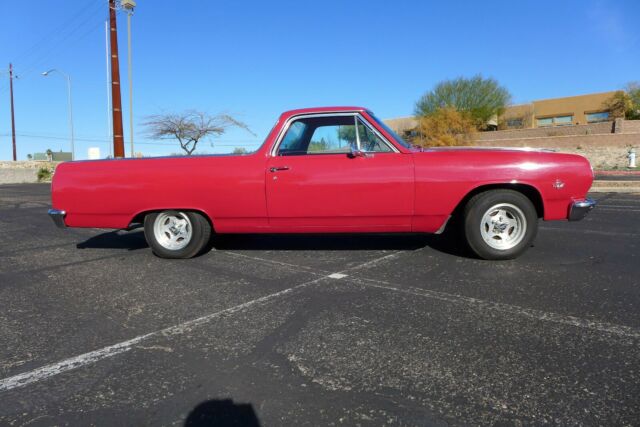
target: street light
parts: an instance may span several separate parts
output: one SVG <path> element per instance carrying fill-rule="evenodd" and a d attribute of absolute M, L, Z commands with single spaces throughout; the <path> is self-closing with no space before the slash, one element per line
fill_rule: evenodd
<path fill-rule="evenodd" d="M 132 57 L 131 34 L 131 17 L 133 14 L 137 3 L 133 0 L 121 0 L 120 4 L 127 12 L 128 47 L 128 74 L 129 94 L 130 136 L 131 157 L 134 158 L 133 120 L 132 83 Z"/>
<path fill-rule="evenodd" d="M 71 79 L 69 75 L 59 70 L 55 69 L 50 69 L 50 70 L 43 72 L 41 76 L 47 76 L 53 72 L 57 72 L 66 78 L 67 82 L 68 94 L 68 103 L 69 121 L 71 140 L 71 152 L 72 160 L 75 160 L 74 134 L 73 119 L 72 107 L 71 84 Z"/>

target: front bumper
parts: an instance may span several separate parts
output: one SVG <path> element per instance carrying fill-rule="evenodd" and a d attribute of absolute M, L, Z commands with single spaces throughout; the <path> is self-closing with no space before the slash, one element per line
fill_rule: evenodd
<path fill-rule="evenodd" d="M 577 221 L 582 219 L 596 206 L 596 201 L 592 199 L 588 198 L 583 200 L 575 201 L 572 203 L 569 211 L 569 221 Z"/>
<path fill-rule="evenodd" d="M 63 210 L 52 209 L 48 209 L 48 214 L 51 218 L 56 226 L 60 228 L 65 228 L 66 226 L 64 219 L 67 213 Z"/>

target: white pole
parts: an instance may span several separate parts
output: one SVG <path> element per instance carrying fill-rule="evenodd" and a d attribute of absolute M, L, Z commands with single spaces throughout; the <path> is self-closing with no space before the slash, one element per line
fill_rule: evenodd
<path fill-rule="evenodd" d="M 128 72 L 129 94 L 129 115 L 130 135 L 131 157 L 132 159 L 134 156 L 134 146 L 133 123 L 133 102 L 132 95 L 133 97 L 132 80 L 132 58 L 131 35 L 131 16 L 133 12 L 130 10 L 127 16 L 128 34 Z"/>
<path fill-rule="evenodd" d="M 69 116 L 69 120 L 71 139 L 71 148 L 72 160 L 75 160 L 74 131 L 73 120 L 72 106 L 71 83 L 71 79 L 69 75 L 66 75 L 68 87 L 68 100 Z"/>
<path fill-rule="evenodd" d="M 105 43 L 106 65 L 106 78 L 107 100 L 107 135 L 110 142 L 108 143 L 109 149 L 109 154 L 112 158 L 113 154 L 113 149 L 111 141 L 112 137 L 111 107 L 111 87 L 110 80 L 111 82 L 110 67 L 110 59 L 109 36 L 109 25 L 108 20 L 105 20 Z"/>

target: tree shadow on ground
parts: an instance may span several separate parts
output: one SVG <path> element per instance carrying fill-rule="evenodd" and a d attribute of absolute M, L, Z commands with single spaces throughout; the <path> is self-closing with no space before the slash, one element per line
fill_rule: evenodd
<path fill-rule="evenodd" d="M 232 399 L 227 399 L 221 400 L 213 399 L 201 403 L 192 410 L 185 421 L 184 427 L 205 427 L 203 426 L 228 427 L 232 426 L 239 427 L 260 427 L 259 421 L 251 403 L 243 404 L 234 403 Z"/>
<path fill-rule="evenodd" d="M 215 250 L 241 250 L 248 251 L 252 250 L 289 251 L 295 250 L 308 251 L 404 250 L 411 251 L 428 247 L 440 252 L 460 257 L 475 258 L 460 236 L 453 232 L 447 232 L 441 235 L 417 234 L 253 234 L 219 235 L 214 236 L 208 247 Z M 148 247 L 142 230 L 128 232 L 118 231 L 103 233 L 92 237 L 76 245 L 80 249 L 117 249 L 136 250 Z"/>

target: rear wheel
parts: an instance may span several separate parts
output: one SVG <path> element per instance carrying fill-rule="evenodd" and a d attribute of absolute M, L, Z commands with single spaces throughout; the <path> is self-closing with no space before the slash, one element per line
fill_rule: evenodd
<path fill-rule="evenodd" d="M 152 213 L 145 216 L 144 225 L 145 237 L 149 245 L 157 256 L 164 258 L 190 258 L 199 254 L 205 247 L 209 241 L 211 234 L 211 226 L 205 217 L 198 213 L 194 212 L 170 210 Z"/>
<path fill-rule="evenodd" d="M 481 258 L 495 260 L 513 259 L 522 254 L 532 243 L 537 233 L 538 217 L 535 207 L 529 199 L 521 193 L 511 190 L 492 190 L 475 195 L 465 207 L 464 228 L 466 240 L 472 250 Z"/>

